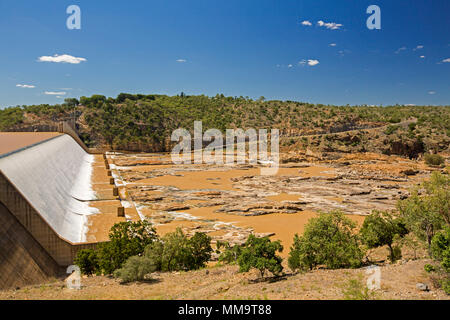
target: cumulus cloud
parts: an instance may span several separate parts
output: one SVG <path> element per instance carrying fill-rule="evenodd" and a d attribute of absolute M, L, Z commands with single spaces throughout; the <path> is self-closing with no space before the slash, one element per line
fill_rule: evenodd
<path fill-rule="evenodd" d="M 312 26 L 312 23 L 310 21 L 306 20 L 301 23 L 301 24 L 305 26 Z"/>
<path fill-rule="evenodd" d="M 294 65 L 290 64 L 289 63 L 288 68 L 292 68 L 293 66 Z"/>
<path fill-rule="evenodd" d="M 441 61 L 444 63 L 450 63 L 450 58 L 448 58 Z"/>
<path fill-rule="evenodd" d="M 418 45 L 417 47 L 412 50 L 415 51 L 425 48 L 424 47 L 423 45 Z"/>
<path fill-rule="evenodd" d="M 42 56 L 38 58 L 39 63 L 40 62 L 48 62 L 61 63 L 78 64 L 87 61 L 87 59 L 79 57 L 75 57 L 70 55 L 65 54 L 61 55 L 56 54 L 53 56 Z"/>
<path fill-rule="evenodd" d="M 332 47 L 334 47 L 338 45 L 336 43 L 332 43 L 328 45 Z"/>
<path fill-rule="evenodd" d="M 422 59 L 424 59 L 426 57 L 423 55 L 419 57 Z"/>
<path fill-rule="evenodd" d="M 344 25 L 333 22 L 325 22 L 321 20 L 320 19 L 317 23 L 318 26 L 327 28 L 328 29 L 335 30 L 339 29 Z"/>
<path fill-rule="evenodd" d="M 315 59 L 310 59 L 306 60 L 304 59 L 300 61 L 299 62 L 298 64 L 302 66 L 306 65 L 311 66 L 315 66 L 320 63 L 319 62 L 319 61 Z"/>
<path fill-rule="evenodd" d="M 35 88 L 35 86 L 33 85 L 21 84 L 17 84 L 16 87 L 25 88 Z"/>
<path fill-rule="evenodd" d="M 432 95 L 436 94 L 436 91 L 429 91 L 428 94 Z"/>
<path fill-rule="evenodd" d="M 176 62 L 180 63 L 184 63 L 188 61 L 185 59 L 177 59 Z"/>
<path fill-rule="evenodd" d="M 45 91 L 44 94 L 47 95 L 52 95 L 59 96 L 66 95 L 66 92 L 57 92 L 49 91 Z"/>
<path fill-rule="evenodd" d="M 316 66 L 318 63 L 319 65 L 319 61 L 314 59 L 309 59 L 308 61 L 308 65 L 311 66 Z"/>

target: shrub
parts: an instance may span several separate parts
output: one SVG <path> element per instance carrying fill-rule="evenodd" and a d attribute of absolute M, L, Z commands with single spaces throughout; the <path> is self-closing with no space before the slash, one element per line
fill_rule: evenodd
<path fill-rule="evenodd" d="M 439 166 L 445 163 L 445 159 L 440 155 L 436 154 L 425 154 L 424 158 L 427 165 L 438 166 Z"/>
<path fill-rule="evenodd" d="M 143 254 L 145 247 L 153 242 L 158 238 L 155 230 L 148 221 L 139 221 L 137 222 L 123 222 L 116 224 L 112 227 L 109 236 L 110 240 L 111 241 L 99 244 L 98 255 L 100 269 L 106 274 L 111 274 L 116 270 L 122 267 L 122 264 L 130 257 Z"/>
<path fill-rule="evenodd" d="M 442 267 L 446 272 L 450 273 L 450 227 L 446 226 L 444 230 L 434 236 L 432 242 L 431 247 L 432 257 L 439 261 Z"/>
<path fill-rule="evenodd" d="M 261 278 L 263 278 L 267 270 L 268 271 L 275 275 L 279 275 L 282 272 L 283 268 L 281 264 L 282 258 L 275 253 L 283 251 L 283 247 L 279 241 L 271 241 L 268 237 L 260 238 L 253 235 L 250 235 L 243 247 L 237 261 L 240 268 L 240 272 L 247 272 L 252 268 L 259 270 Z"/>
<path fill-rule="evenodd" d="M 128 259 L 125 263 L 122 268 L 118 269 L 114 272 L 114 276 L 121 279 L 123 283 L 125 283 L 137 281 L 141 281 L 145 280 L 146 275 L 156 271 L 156 267 L 153 261 L 146 257 L 133 256 Z"/>
<path fill-rule="evenodd" d="M 408 232 L 400 218 L 394 218 L 392 214 L 385 212 L 376 211 L 366 218 L 360 231 L 360 235 L 362 242 L 368 246 L 368 248 L 374 248 L 387 245 L 389 250 L 389 260 L 393 262 L 401 258 L 401 249 L 397 246 L 393 247 L 394 240 L 398 237 L 403 238 Z"/>
<path fill-rule="evenodd" d="M 376 300 L 377 296 L 375 292 L 369 289 L 364 282 L 361 275 L 358 279 L 349 279 L 346 284 L 344 284 L 342 292 L 343 292 L 344 300 Z"/>
<path fill-rule="evenodd" d="M 436 269 L 433 265 L 429 264 L 427 264 L 424 266 L 424 270 L 428 273 L 430 273 L 436 271 Z"/>
<path fill-rule="evenodd" d="M 99 270 L 99 264 L 98 257 L 96 251 L 95 251 L 91 249 L 85 249 L 78 251 L 76 257 L 73 263 L 79 267 L 81 272 L 86 275 L 91 275 L 98 272 Z"/>
<path fill-rule="evenodd" d="M 344 216 L 344 214 L 338 211 L 334 211 L 330 213 L 323 213 L 319 217 L 311 219 L 305 227 L 304 234 L 301 236 L 295 235 L 288 261 L 289 266 L 293 271 L 300 270 L 304 271 L 310 268 L 310 270 L 319 265 L 323 265 L 330 269 L 344 268 L 349 267 L 357 267 L 361 265 L 364 254 L 363 250 L 360 248 L 357 235 L 355 235 L 354 230 L 356 226 L 354 222 Z"/>

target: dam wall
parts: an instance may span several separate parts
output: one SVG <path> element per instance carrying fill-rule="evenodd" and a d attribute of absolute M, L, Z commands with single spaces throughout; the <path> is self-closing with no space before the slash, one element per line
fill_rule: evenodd
<path fill-rule="evenodd" d="M 17 150 L 0 155 L 0 289 L 9 287 L 42 282 L 46 278 L 59 276 L 64 268 L 72 264 L 77 252 L 82 249 L 95 249 L 98 243 L 86 243 L 87 217 L 99 211 L 89 206 L 89 202 L 98 199 L 92 188 L 91 180 L 93 156 L 85 151 L 83 147 L 69 135 L 62 134 Z"/>

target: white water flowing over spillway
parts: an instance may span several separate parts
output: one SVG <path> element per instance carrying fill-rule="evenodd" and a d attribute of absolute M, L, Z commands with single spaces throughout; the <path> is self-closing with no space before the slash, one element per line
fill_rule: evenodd
<path fill-rule="evenodd" d="M 63 238 L 73 243 L 86 242 L 87 222 L 87 216 L 98 212 L 96 208 L 89 207 L 87 201 L 96 200 L 96 195 L 92 188 L 91 181 L 93 156 L 86 153 L 73 138 L 67 135 L 62 135 L 32 147 L 9 155 L 0 159 L 0 169 L 22 194 L 27 200 L 40 214 L 53 229 Z"/>

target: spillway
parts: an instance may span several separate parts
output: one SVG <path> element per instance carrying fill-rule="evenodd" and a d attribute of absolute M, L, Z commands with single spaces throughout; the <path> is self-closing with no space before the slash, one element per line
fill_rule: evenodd
<path fill-rule="evenodd" d="M 0 157 L 0 170 L 10 181 L 29 203 L 34 207 L 53 230 L 61 237 L 73 243 L 81 243 L 86 241 L 87 223 L 87 215 L 98 213 L 97 209 L 89 207 L 88 202 L 96 199 L 96 195 L 92 188 L 91 182 L 93 155 L 86 153 L 80 145 L 69 135 L 60 135 L 27 148 Z"/>

